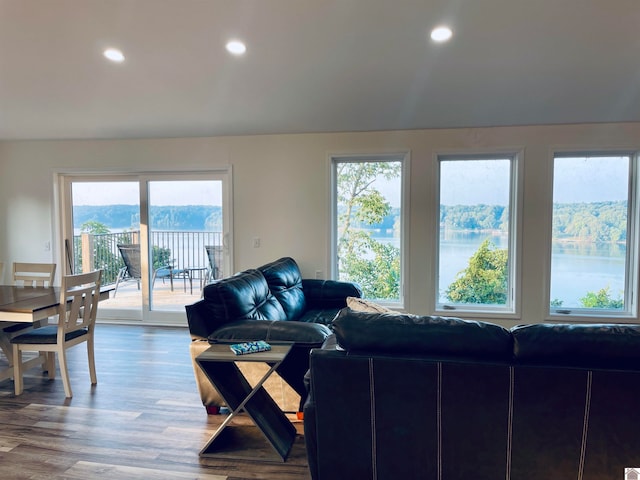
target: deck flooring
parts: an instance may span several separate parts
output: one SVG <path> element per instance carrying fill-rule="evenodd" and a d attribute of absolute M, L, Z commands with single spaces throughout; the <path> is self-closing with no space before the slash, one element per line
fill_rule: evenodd
<path fill-rule="evenodd" d="M 174 280 L 174 288 L 172 292 L 169 281 L 160 279 L 157 280 L 152 291 L 152 298 L 154 309 L 160 310 L 171 311 L 184 312 L 184 305 L 194 303 L 200 299 L 202 293 L 200 280 L 194 278 L 192 290 L 188 280 L 180 278 Z M 109 299 L 101 302 L 98 312 L 99 317 L 102 312 L 113 309 L 122 309 L 141 308 L 142 302 L 142 293 L 138 288 L 137 283 L 133 281 L 129 281 L 119 285 L 116 295 L 112 292 Z"/>
<path fill-rule="evenodd" d="M 198 453 L 224 418 L 224 415 L 207 416 L 197 393 L 188 346 L 190 339 L 186 328 L 110 325 L 98 324 L 96 332 L 96 357 L 98 385 L 90 386 L 85 344 L 69 349 L 71 380 L 74 397 L 66 400 L 60 377 L 50 380 L 36 368 L 25 374 L 25 392 L 17 398 L 13 393 L 13 381 L 0 381 L 0 479 L 178 479 L 235 480 L 263 479 L 284 480 L 306 480 L 310 479 L 304 447 L 301 422 L 294 422 L 299 433 L 289 458 L 283 463 L 247 418 L 241 419 L 250 435 L 244 444 L 211 458 L 200 458 Z"/>

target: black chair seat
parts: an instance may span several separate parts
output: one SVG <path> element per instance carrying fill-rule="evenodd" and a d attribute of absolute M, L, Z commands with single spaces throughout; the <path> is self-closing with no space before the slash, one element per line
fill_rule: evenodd
<path fill-rule="evenodd" d="M 32 323 L 16 323 L 2 329 L 6 333 L 13 333 L 17 332 L 21 330 L 27 329 L 32 327 Z"/>
<path fill-rule="evenodd" d="M 58 327 L 55 325 L 51 325 L 36 329 L 28 333 L 17 336 L 11 339 L 11 343 L 28 344 L 57 344 L 57 337 Z M 65 341 L 69 341 L 79 337 L 88 333 L 87 329 L 81 329 L 67 333 L 65 337 Z"/>

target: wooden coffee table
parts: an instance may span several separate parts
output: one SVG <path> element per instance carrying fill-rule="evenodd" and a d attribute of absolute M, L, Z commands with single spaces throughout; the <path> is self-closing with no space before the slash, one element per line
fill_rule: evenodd
<path fill-rule="evenodd" d="M 223 433 L 234 417 L 242 412 L 246 412 L 284 462 L 288 457 L 298 431 L 263 387 L 264 383 L 284 360 L 292 348 L 292 344 L 281 344 L 273 345 L 270 351 L 239 355 L 235 355 L 230 349 L 228 344 L 214 344 L 196 358 L 198 364 L 232 411 L 212 436 L 200 452 L 200 456 L 207 456 L 213 454 L 227 443 Z M 236 364 L 236 362 L 266 362 L 272 366 L 254 387 L 252 388 Z"/>

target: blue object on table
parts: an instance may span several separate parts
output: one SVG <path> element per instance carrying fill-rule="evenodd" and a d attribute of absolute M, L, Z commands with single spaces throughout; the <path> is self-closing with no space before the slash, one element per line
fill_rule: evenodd
<path fill-rule="evenodd" d="M 237 355 L 240 355 L 265 351 L 271 350 L 271 346 L 266 342 L 261 340 L 261 341 L 246 342 L 235 344 L 230 345 L 231 350 Z"/>

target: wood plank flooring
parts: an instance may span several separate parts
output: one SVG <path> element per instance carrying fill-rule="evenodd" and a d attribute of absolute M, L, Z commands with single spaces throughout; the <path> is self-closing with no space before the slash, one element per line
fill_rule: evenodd
<path fill-rule="evenodd" d="M 0 479 L 60 479 L 184 479 L 229 480 L 268 479 L 279 480 L 310 480 L 300 421 L 295 423 L 299 435 L 287 461 L 283 462 L 247 418 L 241 419 L 254 439 L 244 443 L 241 449 L 223 452 L 213 458 L 200 458 L 197 454 L 226 416 L 207 416 L 198 395 L 189 354 L 189 336 L 187 328 L 98 325 L 96 335 L 96 357 L 98 385 L 90 386 L 85 344 L 69 349 L 69 359 L 73 399 L 66 399 L 59 375 L 52 381 L 37 368 L 26 372 L 24 393 L 17 397 L 13 394 L 13 381 L 0 381 Z"/>

